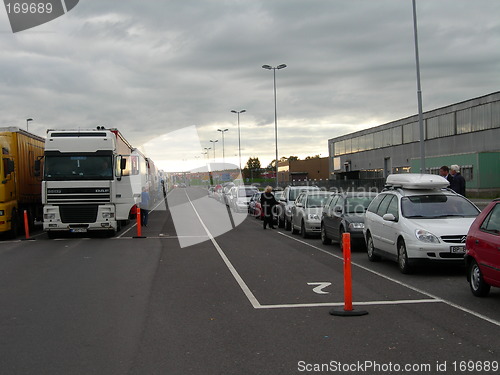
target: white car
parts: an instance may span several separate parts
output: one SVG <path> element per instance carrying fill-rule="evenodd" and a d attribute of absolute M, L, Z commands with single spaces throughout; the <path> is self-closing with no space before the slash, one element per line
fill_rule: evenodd
<path fill-rule="evenodd" d="M 363 231 L 367 247 L 368 258 L 373 262 L 383 257 L 397 261 L 401 273 L 409 273 L 415 264 L 425 261 L 458 262 L 462 264 L 464 260 L 466 236 L 470 226 L 480 211 L 474 204 L 464 197 L 446 188 L 449 184 L 447 180 L 441 176 L 424 174 L 402 174 L 388 176 L 386 184 L 388 187 L 375 198 L 368 207 L 365 218 L 365 227 Z"/>
<path fill-rule="evenodd" d="M 321 215 L 323 208 L 328 198 L 334 193 L 322 191 L 310 191 L 308 192 L 302 192 L 297 198 L 294 205 L 291 210 L 292 216 L 291 225 L 292 233 L 300 233 L 305 239 L 311 234 L 320 234 L 321 230 Z"/>
<path fill-rule="evenodd" d="M 251 198 L 254 194 L 259 192 L 257 188 L 253 186 L 236 186 L 231 189 L 231 204 L 234 211 L 239 212 L 248 212 L 249 203 Z"/>

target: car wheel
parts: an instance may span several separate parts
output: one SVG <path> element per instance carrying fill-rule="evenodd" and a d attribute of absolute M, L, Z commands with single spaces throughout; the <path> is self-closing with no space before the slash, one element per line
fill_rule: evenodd
<path fill-rule="evenodd" d="M 321 238 L 322 244 L 327 245 L 331 244 L 331 239 L 328 238 L 326 232 L 325 226 L 322 223 L 321 228 Z"/>
<path fill-rule="evenodd" d="M 487 296 L 490 290 L 490 286 L 484 280 L 480 269 L 476 261 L 472 259 L 469 269 L 469 273 L 470 287 L 472 292 L 475 296 L 482 297 Z"/>
<path fill-rule="evenodd" d="M 278 218 L 278 226 L 279 228 L 283 228 L 285 226 L 284 222 L 281 217 L 280 215 Z"/>
<path fill-rule="evenodd" d="M 398 243 L 397 247 L 398 251 L 398 266 L 402 274 L 407 274 L 411 273 L 411 268 L 409 263 L 405 244 L 403 240 L 399 240 Z"/>
<path fill-rule="evenodd" d="M 304 238 L 308 238 L 308 234 L 305 228 L 305 223 L 302 219 L 301 226 L 301 236 Z"/>
<path fill-rule="evenodd" d="M 380 260 L 380 256 L 376 254 L 375 255 L 375 250 L 373 242 L 373 240 L 370 234 L 368 232 L 367 237 L 367 251 L 368 259 L 373 262 Z"/>
<path fill-rule="evenodd" d="M 343 254 L 344 246 L 343 239 L 343 235 L 345 232 L 342 226 L 341 225 L 339 232 L 339 243 L 340 249 L 342 252 Z"/>

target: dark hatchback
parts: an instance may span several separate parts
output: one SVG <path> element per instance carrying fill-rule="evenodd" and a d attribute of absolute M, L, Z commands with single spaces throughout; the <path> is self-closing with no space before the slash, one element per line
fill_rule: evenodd
<path fill-rule="evenodd" d="M 321 239 L 323 244 L 329 244 L 333 241 L 340 243 L 342 250 L 342 237 L 343 233 L 350 233 L 353 247 L 365 247 L 365 243 L 363 233 L 365 212 L 368 206 L 377 194 L 369 192 L 349 192 L 336 194 L 329 198 L 323 209 L 321 219 Z"/>

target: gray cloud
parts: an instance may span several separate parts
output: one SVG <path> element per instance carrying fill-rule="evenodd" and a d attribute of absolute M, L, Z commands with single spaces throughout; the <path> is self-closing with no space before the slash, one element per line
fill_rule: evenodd
<path fill-rule="evenodd" d="M 108 1 L 82 1 L 67 15 L 29 31 L 11 34 L 6 15 L 0 16 L 0 49 L 0 75 L 1 125 L 25 126 L 26 117 L 35 118 L 29 128 L 41 134 L 48 128 L 110 126 L 120 128 L 133 145 L 140 145 L 175 130 L 194 125 L 198 126 L 202 143 L 220 137 L 216 128 L 228 127 L 226 148 L 233 155 L 237 144 L 236 117 L 230 109 L 247 109 L 242 117 L 243 159 L 259 155 L 266 165 L 274 156 L 274 113 L 272 72 L 261 69 L 262 64 L 288 64 L 287 68 L 277 72 L 280 155 L 326 155 L 328 138 L 414 114 L 417 110 L 412 11 L 410 1 L 344 1 L 326 0 L 220 1 L 216 0 Z M 479 4 L 464 0 L 444 0 L 437 2 L 417 2 L 424 111 L 498 90 L 500 51 L 500 4 L 495 0 L 482 0 Z M 150 149 L 151 158 L 162 155 L 159 150 Z"/>

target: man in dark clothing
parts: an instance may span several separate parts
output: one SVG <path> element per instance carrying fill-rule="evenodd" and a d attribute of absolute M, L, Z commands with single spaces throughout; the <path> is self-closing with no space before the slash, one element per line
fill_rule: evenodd
<path fill-rule="evenodd" d="M 456 192 L 457 193 L 463 195 L 461 196 L 465 196 L 466 183 L 464 178 L 460 173 L 460 167 L 457 165 L 451 165 L 450 170 L 453 177 L 453 179 L 450 184 L 450 188 Z"/>
<path fill-rule="evenodd" d="M 261 204 L 264 215 L 263 222 L 263 229 L 266 229 L 267 223 L 271 229 L 276 229 L 273 225 L 273 215 L 272 210 L 274 206 L 278 204 L 272 192 L 272 186 L 267 186 L 264 193 L 261 194 Z"/>
<path fill-rule="evenodd" d="M 439 171 L 440 176 L 441 176 L 447 179 L 450 184 L 451 185 L 453 178 L 453 176 L 449 173 L 449 169 L 448 166 L 442 166 Z"/>

